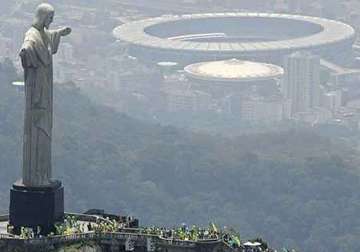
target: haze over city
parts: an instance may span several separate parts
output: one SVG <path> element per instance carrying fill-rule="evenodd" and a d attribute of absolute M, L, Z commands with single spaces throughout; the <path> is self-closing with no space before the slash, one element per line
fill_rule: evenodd
<path fill-rule="evenodd" d="M 278 251 L 284 248 L 310 252 L 346 252 L 359 250 L 360 176 L 360 43 L 358 36 L 360 25 L 360 2 L 355 0 L 102 0 L 56 0 L 48 1 L 56 10 L 51 28 L 60 28 L 61 44 L 53 58 L 54 104 L 53 134 L 51 138 L 53 175 L 64 184 L 65 209 L 67 213 L 83 213 L 90 209 L 101 209 L 108 213 L 139 218 L 141 225 L 163 227 L 216 225 L 226 230 L 235 230 L 242 240 L 252 243 L 264 240 Z M 0 0 L 0 165 L 0 214 L 9 213 L 10 187 L 23 174 L 24 128 L 26 65 L 18 55 L 24 44 L 24 35 L 32 26 L 36 7 L 44 1 L 15 0 Z"/>

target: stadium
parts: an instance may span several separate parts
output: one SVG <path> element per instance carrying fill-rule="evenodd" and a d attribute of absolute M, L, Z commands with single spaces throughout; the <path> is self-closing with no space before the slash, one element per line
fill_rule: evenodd
<path fill-rule="evenodd" d="M 189 78 L 208 82 L 223 83 L 231 83 L 235 82 L 239 83 L 244 82 L 256 82 L 265 81 L 271 79 L 281 78 L 285 71 L 280 67 L 275 65 L 256 62 L 245 61 L 241 61 L 236 59 L 229 59 L 231 60 L 220 61 L 202 62 L 190 65 L 185 67 L 184 70 L 186 74 Z"/>
<path fill-rule="evenodd" d="M 191 83 L 193 88 L 199 90 L 210 93 L 215 97 L 242 93 L 250 88 L 256 86 L 258 90 L 262 90 L 266 93 L 273 93 L 269 90 L 275 90 L 279 79 L 283 77 L 284 72 L 283 68 L 272 64 L 268 64 L 257 62 L 245 61 L 234 59 L 219 61 L 202 62 L 189 65 L 184 68 L 185 75 L 186 75 Z"/>
<path fill-rule="evenodd" d="M 114 29 L 113 34 L 119 40 L 128 44 L 130 54 L 143 60 L 152 62 L 165 61 L 174 61 L 186 64 L 196 62 L 237 58 L 276 63 L 278 64 L 282 62 L 284 55 L 290 54 L 295 51 L 307 50 L 319 55 L 324 58 L 330 60 L 336 59 L 337 62 L 345 62 L 352 57 L 352 46 L 356 36 L 355 31 L 351 26 L 341 22 L 315 17 L 282 14 L 260 13 L 210 13 L 208 14 L 178 15 L 171 15 L 131 22 L 122 25 Z"/>

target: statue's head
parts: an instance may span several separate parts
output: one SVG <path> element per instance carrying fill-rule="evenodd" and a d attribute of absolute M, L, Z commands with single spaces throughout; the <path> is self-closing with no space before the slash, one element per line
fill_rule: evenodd
<path fill-rule="evenodd" d="M 38 6 L 36 10 L 36 14 L 34 24 L 41 27 L 45 27 L 48 29 L 53 20 L 55 12 L 55 10 L 52 5 L 51 5 L 47 3 L 43 3 Z"/>

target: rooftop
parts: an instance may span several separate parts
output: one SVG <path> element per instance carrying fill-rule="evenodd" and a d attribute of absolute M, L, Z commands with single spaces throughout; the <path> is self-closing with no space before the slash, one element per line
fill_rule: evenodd
<path fill-rule="evenodd" d="M 197 79 L 215 81 L 249 81 L 271 79 L 280 77 L 284 74 L 284 70 L 279 66 L 263 63 L 247 61 L 243 61 L 235 59 L 229 59 L 231 60 L 217 61 L 203 62 L 190 65 L 185 68 L 185 72 L 189 77 Z"/>

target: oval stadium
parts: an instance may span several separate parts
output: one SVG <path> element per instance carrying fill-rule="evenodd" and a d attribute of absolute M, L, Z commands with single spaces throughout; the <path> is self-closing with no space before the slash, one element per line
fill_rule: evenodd
<path fill-rule="evenodd" d="M 175 61 L 185 63 L 190 63 L 209 60 L 216 60 L 234 58 L 238 58 L 277 63 L 282 62 L 284 56 L 300 50 L 307 50 L 329 60 L 340 62 L 348 60 L 352 55 L 352 48 L 355 38 L 355 31 L 351 26 L 341 22 L 315 17 L 281 14 L 261 13 L 210 13 L 206 14 L 164 16 L 127 23 L 115 28 L 113 32 L 115 37 L 129 45 L 130 54 L 147 61 L 155 62 L 160 61 Z"/>

